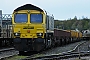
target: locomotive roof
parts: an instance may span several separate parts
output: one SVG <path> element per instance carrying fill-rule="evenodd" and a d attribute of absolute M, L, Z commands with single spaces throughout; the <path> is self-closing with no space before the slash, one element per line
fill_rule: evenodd
<path fill-rule="evenodd" d="M 37 10 L 42 12 L 44 11 L 40 8 L 31 4 L 26 4 L 24 5 L 19 7 L 14 10 L 15 11 L 26 10 Z"/>

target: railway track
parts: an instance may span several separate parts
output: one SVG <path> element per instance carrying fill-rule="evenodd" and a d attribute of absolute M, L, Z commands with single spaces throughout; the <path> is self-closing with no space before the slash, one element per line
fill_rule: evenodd
<path fill-rule="evenodd" d="M 89 51 L 82 51 L 78 52 L 78 47 L 80 47 L 82 47 L 80 46 L 84 44 L 84 46 L 86 42 L 89 42 L 87 41 L 82 41 L 78 42 L 66 45 L 55 48 L 51 49 L 38 53 L 33 54 L 26 56 L 25 54 L 25 58 L 22 58 L 18 55 L 16 55 L 20 57 L 16 59 L 19 60 L 38 60 L 36 59 L 43 60 L 49 60 L 47 59 L 51 60 L 49 59 L 54 60 L 56 59 L 56 60 L 60 59 L 64 60 L 62 59 L 67 59 L 71 58 L 73 60 L 72 58 L 80 58 L 84 56 L 89 56 L 90 51 L 89 53 Z M 13 57 L 11 57 L 7 59 L 10 60 L 11 59 L 12 60 Z M 60 51 L 57 50 L 61 49 L 60 50 Z M 15 59 L 16 60 L 15 57 L 13 60 Z M 65 50 L 65 48 L 66 48 L 66 49 Z M 82 48 L 80 48 L 80 49 L 81 49 Z M 32 53 L 32 52 L 31 51 L 31 53 Z M 56 53 L 55 54 L 55 52 L 56 52 Z"/>
<path fill-rule="evenodd" d="M 77 58 L 77 56 L 80 60 L 82 58 L 80 57 L 90 56 L 90 51 L 86 51 L 84 52 L 71 52 L 67 53 L 67 52 L 59 54 L 55 55 L 57 54 L 53 55 L 47 56 L 35 57 L 37 58 L 31 58 L 21 59 L 24 60 L 38 60 L 36 59 L 45 60 L 51 60 L 60 59 L 64 59 Z"/>
<path fill-rule="evenodd" d="M 81 40 L 81 43 L 79 43 L 71 50 L 64 52 L 56 54 L 52 54 L 46 53 L 45 55 L 45 51 L 43 55 L 43 53 L 39 53 L 28 57 L 24 59 L 21 60 L 38 60 L 36 59 L 45 60 L 49 60 L 47 59 L 51 60 L 49 59 L 53 60 L 58 59 L 64 59 L 73 58 L 77 57 L 75 58 L 79 57 L 79 58 L 83 56 L 89 56 L 90 55 L 90 51 L 82 51 L 78 52 L 77 48 L 78 50 L 78 46 L 79 47 L 88 41 L 84 41 L 82 42 Z M 74 43 L 73 42 L 73 44 L 74 44 Z"/>
<path fill-rule="evenodd" d="M 17 55 L 18 55 L 18 51 L 14 51 L 16 50 L 13 48 L 7 48 L 3 49 L 0 49 L 0 60 L 3 59 Z"/>

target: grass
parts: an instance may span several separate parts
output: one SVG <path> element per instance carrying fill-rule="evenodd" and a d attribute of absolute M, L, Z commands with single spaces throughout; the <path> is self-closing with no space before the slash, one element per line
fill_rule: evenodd
<path fill-rule="evenodd" d="M 9 58 L 3 59 L 6 60 L 20 60 L 26 58 L 28 56 L 14 56 Z"/>

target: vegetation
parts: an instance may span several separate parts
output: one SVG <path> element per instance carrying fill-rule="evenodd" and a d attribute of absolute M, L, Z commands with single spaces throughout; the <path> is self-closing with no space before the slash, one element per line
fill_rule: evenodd
<path fill-rule="evenodd" d="M 8 58 L 2 60 L 20 60 L 26 58 L 28 56 L 15 56 Z"/>
<path fill-rule="evenodd" d="M 90 19 L 89 19 L 86 17 L 87 18 L 77 19 L 76 15 L 72 20 L 71 18 L 67 20 L 55 20 L 54 23 L 54 27 L 56 28 L 69 30 L 73 30 L 77 29 L 81 31 L 84 30 L 90 29 Z"/>

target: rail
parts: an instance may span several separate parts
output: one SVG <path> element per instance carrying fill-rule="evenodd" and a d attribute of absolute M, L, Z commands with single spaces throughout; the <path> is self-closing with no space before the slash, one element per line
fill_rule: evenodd
<path fill-rule="evenodd" d="M 14 48 L 6 48 L 4 49 L 0 49 L 0 60 L 3 59 L 14 56 L 19 54 L 17 50 L 16 52 Z"/>
<path fill-rule="evenodd" d="M 28 58 L 25 60 L 31 59 L 31 60 L 36 59 L 54 59 L 52 60 L 57 59 L 66 59 L 70 58 L 79 57 L 79 58 L 83 56 L 89 56 L 90 55 L 90 51 L 86 51 L 82 52 L 78 53 L 80 52 L 71 52 L 67 53 L 67 52 L 55 55 L 45 56 L 34 58 Z M 26 59 L 22 59 L 24 60 Z"/>

